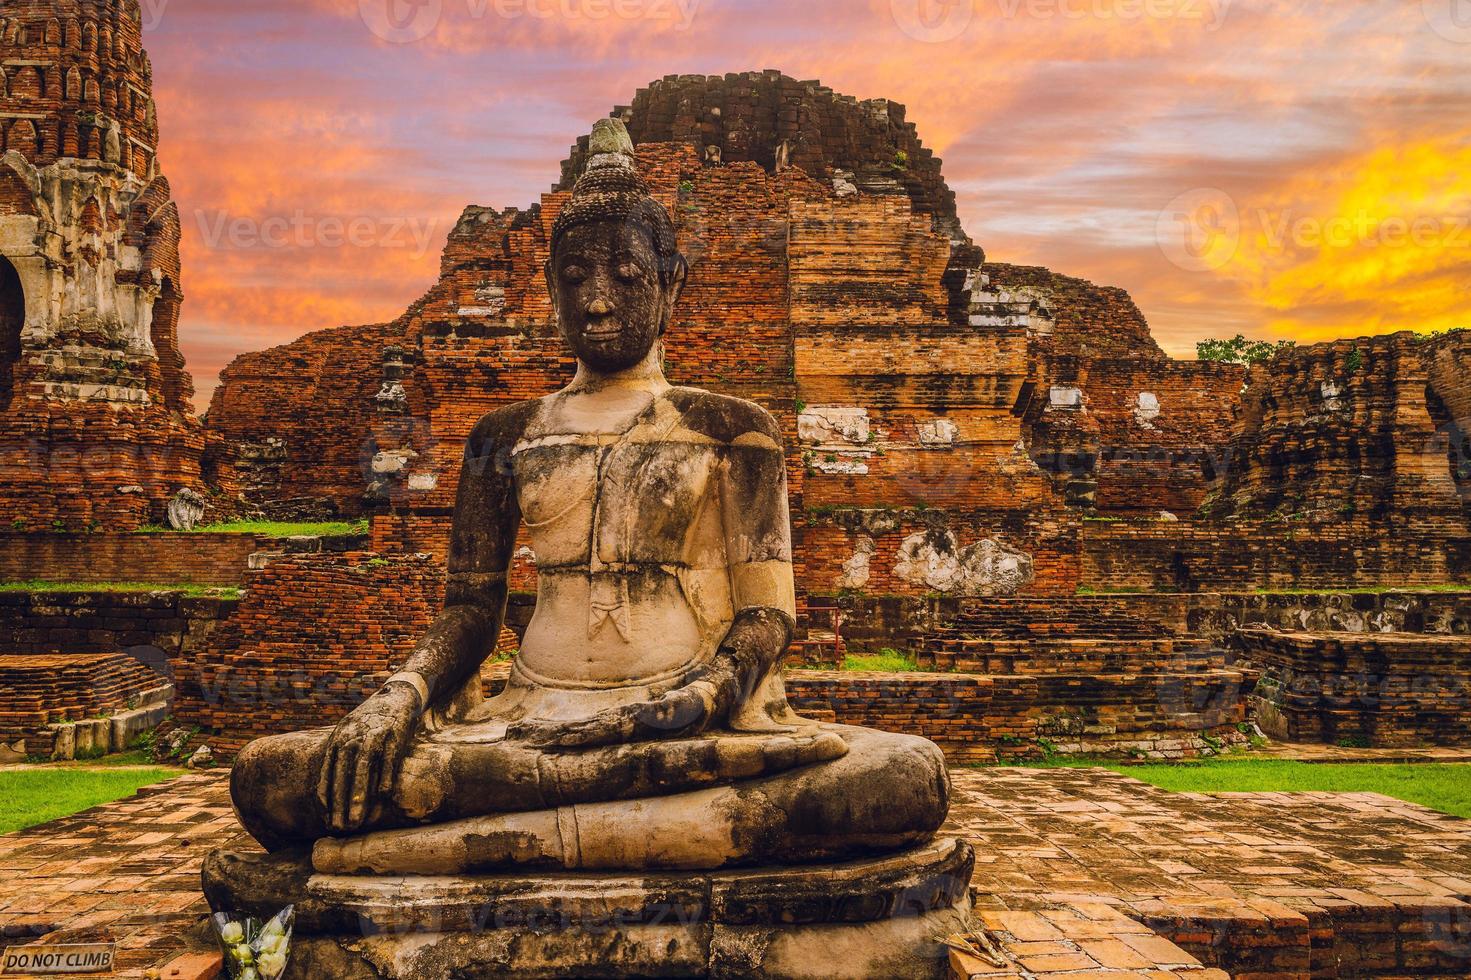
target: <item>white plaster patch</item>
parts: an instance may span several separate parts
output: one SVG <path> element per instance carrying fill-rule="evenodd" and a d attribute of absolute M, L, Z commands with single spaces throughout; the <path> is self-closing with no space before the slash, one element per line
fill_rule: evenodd
<path fill-rule="evenodd" d="M 379 451 L 374 455 L 371 465 L 372 472 L 377 475 L 396 476 L 401 475 L 411 461 L 418 458 L 418 454 L 409 449 Z"/>
<path fill-rule="evenodd" d="M 1323 381 L 1320 386 L 1320 396 L 1325 410 L 1332 412 L 1340 412 L 1345 410 L 1346 406 L 1344 396 L 1344 389 L 1339 385 L 1331 381 Z"/>
<path fill-rule="evenodd" d="M 1152 421 L 1162 414 L 1161 404 L 1156 394 L 1147 391 L 1139 393 L 1136 398 L 1133 413 L 1136 420 L 1142 427 L 1153 429 Z"/>
<path fill-rule="evenodd" d="M 959 435 L 959 427 L 951 420 L 943 417 L 919 423 L 917 427 L 918 438 L 921 445 L 932 446 L 946 446 L 953 445 L 957 442 Z"/>
<path fill-rule="evenodd" d="M 1034 576 L 1033 560 L 1030 555 L 1008 547 L 988 537 L 962 548 L 953 532 L 945 528 L 910 535 L 901 545 L 894 573 L 901 580 L 947 594 L 970 596 L 1011 596 L 1032 581 Z"/>
<path fill-rule="evenodd" d="M 800 414 L 798 420 L 798 436 L 803 443 L 817 446 L 839 444 L 863 445 L 868 442 L 870 433 L 868 413 L 864 408 L 848 406 L 807 406 Z"/>
<path fill-rule="evenodd" d="M 1085 406 L 1083 391 L 1077 387 L 1055 386 L 1049 390 L 1049 410 L 1078 411 L 1083 410 Z"/>
<path fill-rule="evenodd" d="M 964 288 L 970 293 L 969 323 L 973 326 L 987 328 L 1023 328 L 1032 336 L 1047 336 L 1054 332 L 1055 321 L 1045 296 L 1036 290 L 1029 288 L 1006 289 L 993 287 L 989 276 L 974 270 L 969 275 Z"/>
<path fill-rule="evenodd" d="M 867 463 L 858 459 L 839 457 L 829 459 L 824 457 L 812 461 L 811 466 L 819 472 L 826 474 L 849 475 L 867 475 L 870 471 Z"/>
<path fill-rule="evenodd" d="M 431 491 L 437 488 L 437 473 L 412 473 L 408 478 L 408 489 L 414 491 Z"/>
<path fill-rule="evenodd" d="M 503 286 L 495 285 L 483 285 L 475 291 L 475 300 L 481 308 L 492 311 L 493 315 L 503 313 L 506 305 L 506 291 Z"/>
<path fill-rule="evenodd" d="M 877 550 L 874 540 L 865 535 L 858 538 L 853 556 L 843 563 L 842 571 L 836 580 L 836 586 L 841 589 L 862 589 L 869 581 L 871 560 Z"/>

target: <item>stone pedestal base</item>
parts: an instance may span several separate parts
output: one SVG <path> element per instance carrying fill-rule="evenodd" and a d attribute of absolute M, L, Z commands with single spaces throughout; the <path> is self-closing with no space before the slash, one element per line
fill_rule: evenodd
<path fill-rule="evenodd" d="M 841 864 L 718 872 L 623 874 L 562 873 L 457 877 L 341 876 L 314 874 L 306 855 L 211 854 L 203 871 L 204 891 L 213 909 L 270 916 L 288 903 L 296 906 L 297 924 L 286 978 L 353 980 L 469 980 L 473 978 L 635 977 L 786 978 L 940 978 L 946 976 L 946 951 L 936 939 L 968 928 L 973 850 L 963 842 L 943 839 L 901 854 Z"/>

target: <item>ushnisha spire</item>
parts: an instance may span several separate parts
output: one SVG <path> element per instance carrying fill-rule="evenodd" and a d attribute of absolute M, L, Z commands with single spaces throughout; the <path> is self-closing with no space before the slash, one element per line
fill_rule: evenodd
<path fill-rule="evenodd" d="M 602 167 L 615 167 L 631 170 L 635 170 L 635 156 L 634 147 L 625 125 L 621 120 L 606 118 L 595 123 L 589 139 L 590 159 L 583 173 Z"/>
<path fill-rule="evenodd" d="M 553 252 L 562 235 L 575 225 L 604 221 L 628 221 L 640 223 L 649 229 L 660 258 L 670 258 L 677 254 L 676 235 L 668 212 L 651 194 L 648 186 L 637 171 L 634 147 L 623 121 L 607 117 L 595 123 L 589 139 L 589 159 L 586 167 L 574 186 L 571 199 L 558 215 L 553 227 L 552 240 Z"/>

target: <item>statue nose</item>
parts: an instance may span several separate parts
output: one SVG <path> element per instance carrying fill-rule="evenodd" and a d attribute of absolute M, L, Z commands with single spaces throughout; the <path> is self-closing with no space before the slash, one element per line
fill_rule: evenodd
<path fill-rule="evenodd" d="M 600 297 L 595 299 L 587 306 L 587 314 L 594 316 L 604 316 L 613 312 L 613 307 L 610 301 Z"/>

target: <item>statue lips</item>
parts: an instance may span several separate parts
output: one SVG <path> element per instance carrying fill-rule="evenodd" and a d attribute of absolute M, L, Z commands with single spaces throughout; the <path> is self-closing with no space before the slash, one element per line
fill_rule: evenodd
<path fill-rule="evenodd" d="M 618 340 L 624 333 L 623 323 L 614 318 L 609 317 L 605 320 L 598 322 L 589 322 L 583 333 L 585 338 L 596 343 L 608 343 Z"/>

